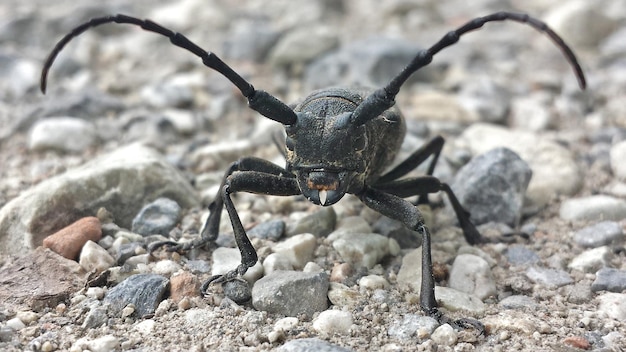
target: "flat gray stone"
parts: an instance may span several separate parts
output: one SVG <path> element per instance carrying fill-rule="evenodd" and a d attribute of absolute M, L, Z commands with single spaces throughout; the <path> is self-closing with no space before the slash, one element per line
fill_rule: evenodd
<path fill-rule="evenodd" d="M 104 298 L 103 302 L 113 316 L 120 316 L 122 309 L 128 305 L 133 304 L 135 308 L 134 314 L 138 317 L 142 317 L 154 313 L 157 307 L 164 297 L 169 285 L 169 280 L 163 276 L 155 274 L 138 274 L 129 277 L 108 291 Z"/>

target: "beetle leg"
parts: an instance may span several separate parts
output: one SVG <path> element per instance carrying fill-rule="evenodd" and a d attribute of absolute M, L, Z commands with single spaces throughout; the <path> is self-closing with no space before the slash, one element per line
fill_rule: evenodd
<path fill-rule="evenodd" d="M 426 161 L 432 154 L 433 158 L 431 160 L 426 174 L 432 176 L 440 154 L 442 150 L 445 141 L 442 136 L 437 136 L 430 141 L 411 154 L 407 159 L 403 161 L 392 169 L 381 176 L 376 182 L 379 183 L 385 183 L 393 181 L 407 174 Z"/>
<path fill-rule="evenodd" d="M 287 177 L 295 177 L 291 173 L 279 166 L 266 160 L 254 157 L 244 157 L 230 164 L 225 173 L 219 189 L 214 201 L 209 206 L 210 214 L 206 221 L 202 231 L 200 237 L 188 242 L 183 243 L 179 243 L 172 241 L 164 241 L 151 244 L 147 250 L 151 253 L 162 247 L 166 247 L 168 252 L 179 252 L 183 253 L 192 249 L 201 247 L 215 240 L 218 235 L 222 210 L 224 206 L 224 201 L 222 195 L 222 190 L 226 183 L 227 178 L 235 172 L 240 171 L 257 171 L 266 174 Z"/>
<path fill-rule="evenodd" d="M 453 192 L 449 185 L 432 176 L 419 176 L 421 177 L 410 178 L 394 181 L 382 184 L 377 183 L 373 186 L 377 189 L 403 198 L 416 195 L 423 195 L 442 191 L 446 193 L 454 210 L 467 242 L 471 244 L 477 244 L 482 242 L 482 237 L 470 220 L 470 213 L 464 209 Z"/>
<path fill-rule="evenodd" d="M 255 265 L 257 261 L 257 254 L 248 237 L 235 208 L 230 195 L 237 192 L 247 192 L 261 194 L 285 196 L 302 194 L 301 193 L 296 180 L 290 173 L 289 177 L 256 171 L 241 171 L 243 172 L 233 173 L 225 179 L 225 183 L 221 190 L 221 198 L 229 216 L 233 229 L 235 240 L 241 254 L 241 263 L 237 268 L 223 275 L 216 275 L 209 279 L 210 282 L 219 283 L 235 279 L 246 273 L 247 269 Z"/>
<path fill-rule="evenodd" d="M 374 188 L 366 187 L 358 196 L 365 205 L 388 217 L 399 221 L 409 228 L 422 234 L 422 279 L 420 291 L 420 306 L 422 310 L 442 324 L 447 323 L 458 329 L 465 328 L 469 326 L 476 328 L 481 334 L 485 333 L 483 324 L 476 320 L 472 319 L 460 319 L 456 321 L 452 321 L 439 311 L 435 297 L 435 280 L 433 274 L 433 270 L 431 254 L 431 236 L 428 229 L 425 225 L 422 215 L 416 207 L 409 202 L 397 196 Z"/>

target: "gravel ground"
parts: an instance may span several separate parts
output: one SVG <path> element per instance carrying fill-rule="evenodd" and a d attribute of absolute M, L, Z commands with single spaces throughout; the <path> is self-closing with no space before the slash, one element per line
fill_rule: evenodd
<path fill-rule="evenodd" d="M 4 0 L 0 10 L 0 350 L 85 351 L 148 350 L 419 351 L 626 351 L 626 75 L 626 5 L 622 0 L 578 1 L 360 1 L 162 1 L 90 3 Z M 408 127 L 399 159 L 438 134 L 447 139 L 434 175 L 450 183 L 488 243 L 468 246 L 443 195 L 430 196 L 430 206 L 419 205 L 432 232 L 438 303 L 449 318 L 475 318 L 487 327 L 483 336 L 475 329 L 458 330 L 423 315 L 419 307 L 420 237 L 348 196 L 331 208 L 318 208 L 303 198 L 236 194 L 235 205 L 261 260 L 239 282 L 210 286 L 204 298 L 198 295 L 200 284 L 209 277 L 234 268 L 240 260 L 225 211 L 216 243 L 184 254 L 146 251 L 148 244 L 167 239 L 188 241 L 198 236 L 227 165 L 243 155 L 254 155 L 283 165 L 284 161 L 272 141 L 282 126 L 256 115 L 230 82 L 160 36 L 123 25 L 109 25 L 88 31 L 65 48 L 50 71 L 47 96 L 38 91 L 42 61 L 62 35 L 89 18 L 117 12 L 151 19 L 182 33 L 219 56 L 258 88 L 266 90 L 287 102 L 296 102 L 315 89 L 338 85 L 382 86 L 421 48 L 431 45 L 449 30 L 474 17 L 500 10 L 523 11 L 548 22 L 574 49 L 586 74 L 588 88 L 582 91 L 561 52 L 542 34 L 518 23 L 489 24 L 437 55 L 431 65 L 410 78 L 396 99 Z"/>

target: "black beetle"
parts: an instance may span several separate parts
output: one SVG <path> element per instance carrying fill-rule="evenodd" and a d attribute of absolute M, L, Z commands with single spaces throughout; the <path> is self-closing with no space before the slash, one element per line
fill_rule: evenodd
<path fill-rule="evenodd" d="M 469 219 L 469 213 L 462 208 L 449 186 L 431 175 L 445 141 L 438 136 L 390 171 L 385 171 L 395 157 L 405 134 L 405 125 L 400 111 L 393 107 L 395 97 L 406 80 L 414 73 L 431 62 L 434 55 L 444 48 L 456 43 L 463 34 L 481 27 L 487 22 L 510 20 L 527 24 L 544 33 L 561 49 L 574 70 L 581 88 L 585 88 L 585 76 L 574 54 L 561 38 L 544 23 L 525 14 L 506 12 L 499 12 L 471 20 L 455 30 L 449 32 L 430 48 L 419 52 L 407 66 L 384 87 L 373 90 L 342 88 L 330 88 L 314 92 L 293 109 L 265 91 L 257 90 L 213 53 L 204 50 L 182 35 L 150 21 L 122 15 L 95 18 L 75 28 L 57 44 L 45 62 L 41 77 L 41 90 L 45 93 L 48 72 L 57 55 L 68 42 L 89 28 L 112 22 L 131 24 L 168 37 L 173 44 L 188 50 L 200 57 L 205 65 L 219 72 L 232 82 L 248 100 L 249 106 L 266 117 L 283 124 L 286 132 L 285 146 L 287 163 L 285 168 L 259 158 L 245 157 L 231 164 L 223 179 L 219 194 L 210 206 L 210 214 L 201 235 L 196 241 L 180 244 L 173 242 L 162 242 L 150 247 L 151 251 L 166 244 L 171 251 L 182 251 L 206 244 L 217 237 L 221 212 L 225 205 L 232 224 L 235 238 L 243 260 L 237 268 L 222 276 L 213 277 L 208 282 L 224 282 L 238 278 L 257 262 L 257 255 L 245 232 L 231 199 L 231 193 L 243 192 L 285 196 L 302 194 L 314 204 L 328 206 L 337 202 L 347 193 L 356 195 L 364 204 L 422 234 L 422 276 L 420 305 L 425 312 L 441 320 L 434 294 L 435 283 L 432 271 L 430 235 L 416 206 L 402 198 L 444 191 L 449 197 L 467 241 L 471 244 L 481 243 L 481 236 Z M 401 178 L 431 156 L 432 158 L 425 177 Z"/>

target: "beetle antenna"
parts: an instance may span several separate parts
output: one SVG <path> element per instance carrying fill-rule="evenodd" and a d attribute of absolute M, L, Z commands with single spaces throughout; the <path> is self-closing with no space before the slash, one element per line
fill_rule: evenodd
<path fill-rule="evenodd" d="M 527 24 L 548 36 L 563 53 L 565 57 L 572 67 L 576 76 L 581 89 L 586 89 L 586 81 L 584 73 L 574 53 L 564 40 L 543 22 L 526 14 L 507 12 L 499 12 L 473 19 L 462 26 L 449 32 L 434 45 L 428 49 L 420 51 L 415 57 L 388 85 L 373 92 L 357 107 L 352 116 L 352 123 L 359 125 L 377 117 L 384 111 L 394 105 L 394 100 L 401 87 L 411 75 L 432 61 L 433 56 L 445 48 L 458 42 L 461 36 L 469 32 L 480 28 L 487 22 L 510 20 Z"/>
<path fill-rule="evenodd" d="M 216 55 L 203 49 L 181 34 L 168 29 L 150 20 L 144 20 L 129 16 L 119 14 L 117 15 L 94 18 L 76 27 L 61 39 L 55 46 L 47 58 L 42 69 L 40 84 L 41 91 L 45 94 L 47 86 L 47 78 L 49 70 L 60 51 L 74 38 L 91 28 L 108 23 L 119 23 L 136 25 L 145 30 L 168 37 L 171 43 L 189 51 L 201 58 L 204 65 L 217 71 L 233 83 L 248 100 L 249 106 L 263 115 L 271 119 L 287 125 L 295 123 L 296 116 L 292 109 L 275 97 L 264 91 L 256 89 Z"/>

